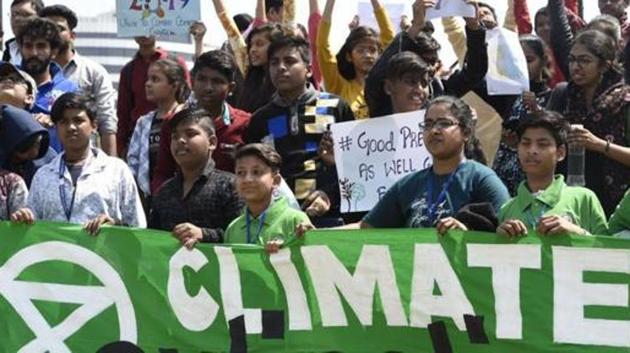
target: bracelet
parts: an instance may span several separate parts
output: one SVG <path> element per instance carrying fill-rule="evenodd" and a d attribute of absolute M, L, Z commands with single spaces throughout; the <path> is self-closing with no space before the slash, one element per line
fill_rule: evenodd
<path fill-rule="evenodd" d="M 604 151 L 606 153 L 608 153 L 610 149 L 610 140 L 607 139 L 606 141 L 606 145 Z"/>

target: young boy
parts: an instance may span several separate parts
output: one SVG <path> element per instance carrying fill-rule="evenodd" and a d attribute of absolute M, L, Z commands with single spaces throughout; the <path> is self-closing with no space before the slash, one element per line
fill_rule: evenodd
<path fill-rule="evenodd" d="M 233 93 L 236 87 L 235 78 L 237 68 L 233 56 L 224 50 L 212 50 L 204 53 L 197 58 L 191 73 L 192 77 L 192 87 L 198 108 L 205 109 L 214 120 L 218 145 L 213 154 L 217 169 L 234 172 L 234 160 L 233 154 L 236 147 L 243 144 L 243 137 L 249 123 L 251 114 L 232 107 L 226 101 Z"/>
<path fill-rule="evenodd" d="M 192 89 L 193 93 L 187 102 L 187 106 L 192 109 L 204 109 L 213 119 L 217 141 L 217 145 L 212 157 L 215 162 L 216 169 L 232 173 L 234 169 L 233 153 L 237 146 L 244 144 L 244 135 L 250 120 L 250 114 L 241 110 L 234 108 L 227 103 L 227 99 L 231 96 L 236 87 L 235 78 L 237 67 L 231 54 L 221 50 L 205 52 L 197 58 L 191 73 L 192 79 Z M 153 174 L 151 189 L 156 190 L 167 180 L 172 176 L 177 167 L 176 163 L 170 153 L 170 139 L 171 131 L 168 125 L 164 125 L 160 133 L 159 158 Z"/>
<path fill-rule="evenodd" d="M 609 221 L 609 234 L 615 236 L 626 238 L 630 239 L 630 191 L 628 191 L 612 215 Z"/>
<path fill-rule="evenodd" d="M 254 143 L 239 148 L 236 153 L 236 187 L 239 194 L 246 204 L 243 214 L 233 221 L 228 227 L 225 237 L 225 243 L 265 244 L 269 252 L 271 247 L 280 245 L 289 241 L 295 233 L 297 225 L 310 223 L 308 216 L 303 212 L 291 208 L 284 197 L 274 200 L 273 194 L 281 182 L 280 170 L 282 161 L 281 156 L 268 144 Z"/>
<path fill-rule="evenodd" d="M 224 239 L 224 231 L 231 221 L 237 218 L 243 205 L 236 192 L 234 175 L 217 169 L 211 156 L 218 144 L 212 119 L 205 110 L 184 109 L 174 115 L 167 123 L 172 132 L 170 142 L 170 150 L 179 168 L 176 176 L 165 182 L 153 198 L 149 227 L 170 231 L 184 246 L 191 247 L 198 242 L 222 243 Z"/>
<path fill-rule="evenodd" d="M 35 175 L 31 184 L 26 208 L 22 208 L 11 215 L 12 221 L 31 223 L 37 220 L 64 222 L 76 224 L 84 224 L 84 228 L 91 234 L 97 234 L 101 225 L 106 223 L 146 228 L 146 218 L 142 207 L 133 176 L 127 165 L 120 159 L 108 156 L 101 150 L 91 145 L 90 138 L 96 130 L 96 111 L 90 98 L 74 93 L 65 93 L 58 98 L 51 111 L 51 118 L 56 128 L 63 152 L 50 162 L 39 169 Z"/>
<path fill-rule="evenodd" d="M 581 187 L 566 186 L 562 175 L 555 175 L 556 164 L 565 158 L 566 152 L 567 135 L 570 127 L 562 116 L 554 112 L 544 111 L 542 115 L 524 120 L 516 130 L 519 139 L 518 154 L 521 165 L 527 179 L 519 186 L 516 197 L 507 202 L 501 209 L 497 233 L 510 237 L 526 235 L 530 229 L 542 235 L 575 234 L 585 235 L 590 234 L 600 235 L 607 234 L 607 223 L 603 209 L 595 194 L 591 190 Z"/>
<path fill-rule="evenodd" d="M 273 145 L 284 161 L 281 171 L 282 175 L 302 206 L 311 217 L 335 218 L 339 216 L 339 191 L 335 166 L 324 164 L 318 154 L 318 147 L 323 134 L 329 125 L 338 122 L 355 120 L 348 105 L 337 96 L 316 91 L 306 84 L 311 74 L 310 53 L 309 44 L 302 38 L 289 33 L 274 38 L 268 48 L 270 78 L 277 91 L 271 102 L 259 109 L 252 117 L 245 136 L 246 143 L 263 142 Z M 288 30 L 284 33 L 293 32 Z"/>

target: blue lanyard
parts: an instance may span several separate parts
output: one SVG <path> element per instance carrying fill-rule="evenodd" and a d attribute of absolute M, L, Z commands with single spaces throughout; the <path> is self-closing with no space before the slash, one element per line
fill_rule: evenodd
<path fill-rule="evenodd" d="M 267 210 L 264 211 L 259 218 L 259 224 L 258 229 L 253 239 L 251 236 L 250 229 L 251 224 L 250 213 L 248 209 L 246 209 L 246 232 L 247 242 L 248 244 L 252 244 L 257 243 L 260 235 L 263 229 L 265 218 L 266 220 Z"/>
<path fill-rule="evenodd" d="M 458 166 L 454 172 L 450 175 L 446 182 L 442 184 L 442 189 L 436 200 L 434 202 L 434 190 L 435 176 L 432 171 L 429 173 L 428 188 L 428 203 L 428 215 L 431 226 L 436 222 L 436 217 L 437 207 L 447 198 L 448 189 L 453 182 L 456 174 L 464 163 L 465 162 L 461 162 Z"/>
<path fill-rule="evenodd" d="M 60 159 L 59 172 L 59 181 L 60 179 L 59 188 L 60 200 L 61 200 L 65 215 L 69 223 L 72 215 L 72 210 L 74 205 L 77 187 L 78 181 L 77 178 L 77 183 L 73 187 L 73 191 L 69 205 L 68 202 L 66 192 L 64 184 L 64 175 L 66 168 L 66 164 L 63 155 Z"/>

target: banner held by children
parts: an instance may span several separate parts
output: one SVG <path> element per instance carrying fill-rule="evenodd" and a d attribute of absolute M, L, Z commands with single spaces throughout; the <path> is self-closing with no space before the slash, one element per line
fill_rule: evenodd
<path fill-rule="evenodd" d="M 154 36 L 162 38 L 179 39 L 189 39 L 189 28 L 195 21 L 199 21 L 201 17 L 200 1 L 190 0 L 117 0 L 116 5 L 117 27 L 117 33 L 119 37 Z"/>
<path fill-rule="evenodd" d="M 78 225 L 39 222 L 32 226 L 4 223 L 0 223 L 0 314 L 6 324 L 0 326 L 0 352 L 192 352 L 347 352 L 442 352 L 446 343 L 456 352 L 483 353 L 511 352 L 598 353 L 618 353 L 630 350 L 629 284 L 630 280 L 630 241 L 605 237 L 541 237 L 534 234 L 513 241 L 493 234 L 452 232 L 440 237 L 434 229 L 415 229 L 309 232 L 303 241 L 270 256 L 260 246 L 242 245 L 231 246 L 199 244 L 192 251 L 182 247 L 168 232 L 105 227 L 98 237 L 91 237 Z"/>
<path fill-rule="evenodd" d="M 331 125 L 331 130 L 334 141 L 335 157 L 342 200 L 341 211 L 345 213 L 369 210 L 376 204 L 391 185 L 402 177 L 410 173 L 424 169 L 431 164 L 431 157 L 424 145 L 423 136 L 419 124 L 424 121 L 424 111 L 416 111 L 372 119 L 347 122 Z"/>

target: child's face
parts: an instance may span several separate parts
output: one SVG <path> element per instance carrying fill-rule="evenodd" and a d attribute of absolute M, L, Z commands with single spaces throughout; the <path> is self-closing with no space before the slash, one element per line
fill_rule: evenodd
<path fill-rule="evenodd" d="M 410 73 L 406 73 L 401 78 L 393 80 L 386 80 L 385 85 L 385 89 L 392 102 L 394 113 L 400 113 L 420 110 L 426 104 L 429 93 L 428 74 L 421 75 Z"/>
<path fill-rule="evenodd" d="M 216 147 L 217 140 L 215 135 L 209 136 L 207 132 L 197 123 L 192 121 L 178 124 L 172 133 L 170 147 L 171 153 L 179 166 L 186 169 L 195 169 L 202 165 L 205 165 L 212 152 Z"/>
<path fill-rule="evenodd" d="M 284 47 L 275 51 L 269 62 L 269 70 L 271 79 L 274 86 L 280 95 L 286 95 L 304 89 L 308 78 L 311 73 L 310 65 L 306 64 L 303 60 L 298 50 L 290 47 Z"/>
<path fill-rule="evenodd" d="M 208 67 L 203 67 L 194 75 L 192 89 L 199 104 L 203 107 L 215 107 L 220 104 L 223 104 L 234 87 L 234 83 L 218 71 Z"/>
<path fill-rule="evenodd" d="M 92 122 L 84 110 L 71 108 L 64 111 L 62 119 L 55 124 L 58 136 L 65 150 L 85 150 L 89 145 L 90 137 L 96 130 L 96 122 Z"/>
<path fill-rule="evenodd" d="M 557 163 L 565 158 L 566 150 L 564 146 L 558 147 L 552 134 L 546 128 L 528 128 L 522 135 L 518 145 L 518 155 L 521 166 L 527 176 L 537 176 L 542 177 L 554 174 Z"/>
<path fill-rule="evenodd" d="M 380 54 L 378 44 L 374 39 L 366 38 L 359 41 L 348 54 L 347 59 L 354 67 L 357 74 L 364 75 L 368 73 L 377 60 Z"/>
<path fill-rule="evenodd" d="M 155 103 L 170 99 L 174 99 L 175 93 L 175 87 L 170 83 L 160 67 L 156 65 L 150 65 L 148 72 L 148 77 L 145 86 L 146 97 L 148 101 Z"/>
<path fill-rule="evenodd" d="M 542 72 L 546 65 L 544 58 L 538 56 L 536 52 L 527 45 L 521 44 L 527 63 L 528 68 L 529 76 L 531 80 L 536 80 L 542 77 Z"/>
<path fill-rule="evenodd" d="M 235 161 L 236 184 L 236 189 L 240 196 L 244 199 L 246 203 L 266 201 L 270 199 L 273 191 L 280 183 L 280 175 L 273 172 L 271 168 L 261 160 L 254 156 L 246 156 Z"/>
<path fill-rule="evenodd" d="M 428 110 L 425 115 L 423 137 L 425 145 L 427 149 L 434 159 L 442 160 L 452 158 L 463 153 L 466 139 L 463 129 L 457 119 L 450 111 L 447 104 L 434 104 Z"/>
<path fill-rule="evenodd" d="M 251 39 L 250 46 L 248 54 L 249 54 L 250 65 L 256 67 L 263 66 L 268 63 L 268 57 L 267 52 L 270 42 L 268 33 L 264 32 L 254 34 Z"/>
<path fill-rule="evenodd" d="M 33 96 L 28 93 L 28 86 L 24 81 L 15 75 L 8 75 L 0 78 L 0 104 L 7 104 L 24 109 L 30 105 L 33 101 Z"/>

